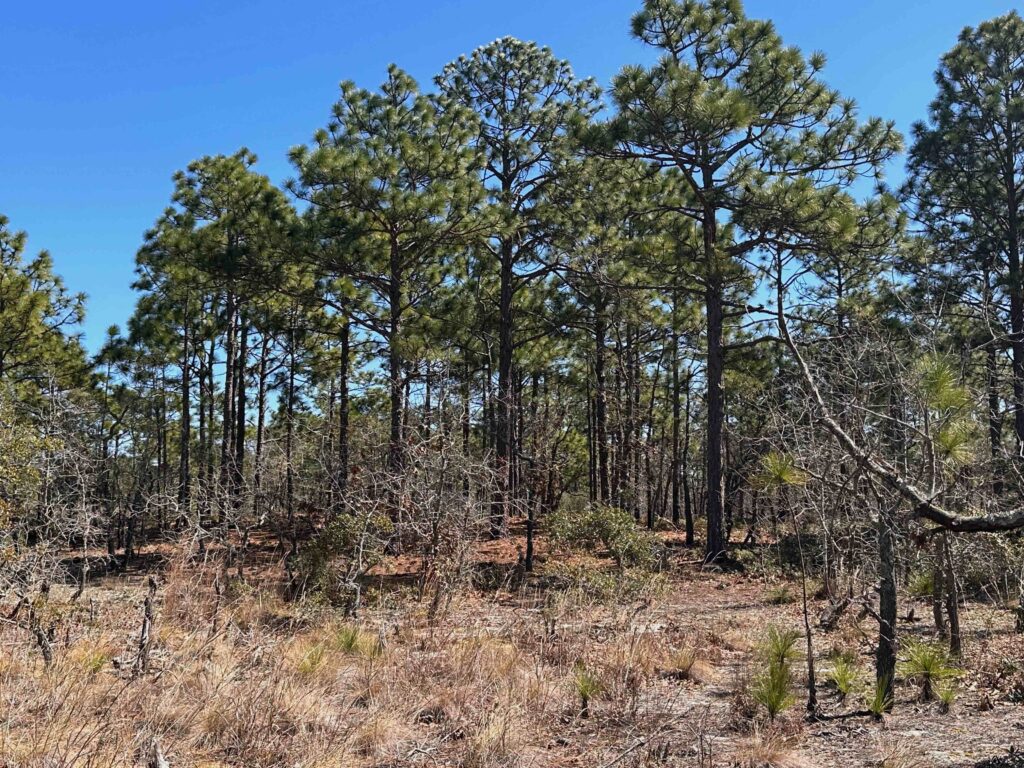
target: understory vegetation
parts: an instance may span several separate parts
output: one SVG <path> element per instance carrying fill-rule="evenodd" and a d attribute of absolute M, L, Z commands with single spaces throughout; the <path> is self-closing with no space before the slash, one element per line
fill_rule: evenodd
<path fill-rule="evenodd" d="M 90 355 L 79 336 L 87 300 L 64 285 L 48 252 L 29 257 L 26 236 L 0 216 L 0 766 L 107 766 L 592 766 L 596 767 L 1021 766 L 1024 669 L 1024 21 L 1015 11 L 964 31 L 938 64 L 934 102 L 907 138 L 826 84 L 825 57 L 788 47 L 770 22 L 748 18 L 738 0 L 646 0 L 631 22 L 653 63 L 624 67 L 606 91 L 537 44 L 502 37 L 450 62 L 426 89 L 395 65 L 373 91 L 345 81 L 322 126 L 289 152 L 294 177 L 275 186 L 248 151 L 199 158 L 174 175 L 174 194 L 136 253 L 135 312 Z M 907 174 L 899 186 L 884 177 L 903 163 Z"/>

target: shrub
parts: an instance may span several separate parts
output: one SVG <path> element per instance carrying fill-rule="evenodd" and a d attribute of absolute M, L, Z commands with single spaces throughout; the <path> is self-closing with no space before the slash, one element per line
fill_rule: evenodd
<path fill-rule="evenodd" d="M 784 584 L 768 590 L 766 594 L 766 602 L 771 605 L 783 605 L 795 602 L 796 598 L 793 592 L 788 585 Z"/>
<path fill-rule="evenodd" d="M 592 551 L 603 545 L 620 568 L 635 567 L 654 569 L 660 564 L 663 553 L 662 545 L 655 535 L 638 527 L 633 517 L 622 509 L 598 504 L 578 505 L 566 502 L 551 516 L 550 527 L 551 535 L 556 543 L 573 548 Z"/>
<path fill-rule="evenodd" d="M 939 685 L 936 691 L 939 703 L 939 708 L 941 713 L 945 714 L 949 712 L 957 696 L 957 687 L 955 681 L 948 681 Z"/>
<path fill-rule="evenodd" d="M 640 568 L 628 568 L 606 571 L 595 568 L 593 562 L 549 562 L 542 567 L 545 581 L 550 590 L 564 595 L 558 610 L 563 610 L 572 605 L 579 607 L 594 602 L 612 605 L 620 605 L 638 600 L 647 601 L 659 598 L 666 592 L 669 586 L 668 578 L 662 573 L 656 573 Z"/>
<path fill-rule="evenodd" d="M 686 680 L 690 679 L 694 666 L 697 662 L 698 658 L 696 651 L 688 647 L 674 651 L 670 657 L 666 666 L 665 673 L 668 676 L 680 680 Z"/>
<path fill-rule="evenodd" d="M 336 516 L 305 549 L 302 555 L 296 560 L 292 587 L 296 593 L 308 592 L 321 595 L 331 603 L 344 605 L 351 614 L 359 609 L 359 591 L 358 580 L 383 557 L 386 546 L 394 531 L 392 523 L 386 514 L 376 510 L 354 509 L 349 513 Z"/>
<path fill-rule="evenodd" d="M 892 703 L 892 698 L 888 691 L 889 687 L 889 677 L 884 677 L 880 679 L 876 679 L 874 687 L 866 698 L 866 704 L 870 712 L 877 719 L 881 719 L 884 714 L 891 709 Z"/>
<path fill-rule="evenodd" d="M 920 699 L 927 702 L 934 699 L 936 686 L 943 681 L 957 676 L 957 671 L 951 666 L 949 657 L 944 647 L 936 643 L 922 642 L 913 642 L 906 646 L 906 659 L 902 665 L 902 672 L 907 679 L 921 687 Z"/>
<path fill-rule="evenodd" d="M 323 644 L 317 643 L 309 647 L 298 662 L 297 668 L 297 672 L 304 677 L 309 677 L 315 674 L 320 668 L 326 657 L 326 649 Z"/>
<path fill-rule="evenodd" d="M 730 765 L 736 768 L 800 768 L 806 764 L 794 750 L 792 742 L 782 734 L 770 729 L 765 732 L 755 727 L 751 735 L 739 744 L 732 754 Z"/>
<path fill-rule="evenodd" d="M 344 624 L 334 631 L 330 640 L 330 647 L 334 650 L 351 655 L 356 655 L 371 658 L 378 657 L 383 650 L 379 639 L 351 624 Z"/>
<path fill-rule="evenodd" d="M 827 674 L 827 678 L 835 687 L 839 695 L 841 700 L 845 700 L 855 689 L 858 683 L 858 670 L 855 663 L 851 662 L 845 658 L 841 657 L 833 661 L 832 665 Z"/>
<path fill-rule="evenodd" d="M 791 671 L 788 663 L 774 660 L 755 678 L 752 693 L 754 700 L 765 708 L 771 721 L 796 701 L 790 690 L 791 684 Z"/>
<path fill-rule="evenodd" d="M 934 580 L 932 571 L 920 571 L 913 574 L 909 580 L 907 588 L 910 595 L 916 598 L 923 599 L 931 597 L 934 589 Z"/>
<path fill-rule="evenodd" d="M 588 718 L 590 714 L 590 702 L 605 690 L 602 681 L 582 664 L 577 664 L 573 678 L 573 687 L 581 702 L 580 715 L 584 718 Z"/>
<path fill-rule="evenodd" d="M 788 666 L 793 661 L 799 657 L 799 651 L 797 647 L 797 643 L 801 636 L 799 632 L 792 630 L 782 630 L 773 625 L 768 628 L 765 638 L 759 646 L 760 655 L 768 665 L 776 664 Z"/>

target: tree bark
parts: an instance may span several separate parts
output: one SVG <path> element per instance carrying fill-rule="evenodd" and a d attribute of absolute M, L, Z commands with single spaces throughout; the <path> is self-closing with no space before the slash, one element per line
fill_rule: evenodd
<path fill-rule="evenodd" d="M 224 507 L 230 484 L 234 454 L 232 449 L 235 423 L 234 414 L 234 402 L 236 310 L 234 292 L 228 291 L 226 301 L 225 366 L 222 412 L 222 438 L 220 454 L 220 500 L 219 508 L 220 516 L 223 517 Z"/>
<path fill-rule="evenodd" d="M 261 512 L 262 478 L 267 386 L 267 371 L 270 341 L 270 335 L 265 333 L 262 336 L 258 367 L 257 396 L 257 414 L 256 441 L 254 454 L 253 501 L 252 506 L 254 519 L 259 521 Z"/>
<path fill-rule="evenodd" d="M 606 309 L 603 299 L 599 299 L 596 304 L 595 321 L 595 331 L 594 366 L 595 382 L 594 410 L 596 453 L 597 497 L 601 503 L 608 503 L 610 499 L 607 408 L 606 357 L 605 351 L 607 328 L 605 315 Z"/>
<path fill-rule="evenodd" d="M 350 320 L 346 317 L 343 323 L 341 331 L 341 356 L 338 379 L 338 432 L 337 465 L 335 475 L 335 482 L 337 494 L 338 511 L 342 511 L 345 507 L 347 500 L 349 468 L 349 378 L 350 356 Z"/>
<path fill-rule="evenodd" d="M 514 255 L 512 243 L 506 240 L 501 243 L 500 249 L 498 396 L 496 426 L 496 469 L 495 488 L 491 503 L 490 524 L 490 534 L 493 539 L 505 536 L 512 474 L 513 438 L 513 388 L 512 371 L 514 355 L 513 305 L 514 281 Z"/>
<path fill-rule="evenodd" d="M 243 314 L 239 312 L 239 329 L 238 358 L 236 366 L 236 409 L 235 413 L 236 423 L 234 434 L 235 443 L 234 448 L 234 461 L 232 467 L 232 476 L 231 491 L 234 509 L 238 509 L 241 504 L 244 478 L 247 396 L 247 384 L 246 380 L 248 356 L 248 324 Z"/>
<path fill-rule="evenodd" d="M 880 506 L 877 529 L 878 550 L 879 604 L 879 632 L 876 653 L 876 685 L 884 689 L 884 698 L 887 703 L 886 711 L 891 710 L 896 666 L 896 641 L 897 601 L 895 563 L 893 544 L 893 529 L 894 521 L 889 510 Z"/>
<path fill-rule="evenodd" d="M 722 283 L 718 274 L 712 274 L 709 278 L 705 296 L 708 328 L 707 393 L 707 437 L 706 476 L 707 497 L 706 508 L 707 538 L 705 552 L 707 561 L 713 561 L 725 553 L 723 467 L 724 408 L 723 385 L 724 364 Z M 706 246 L 713 249 L 711 235 L 705 234 Z"/>
<path fill-rule="evenodd" d="M 191 367 L 190 354 L 191 350 L 190 343 L 188 312 L 188 300 L 185 304 L 186 319 L 183 325 L 183 349 L 181 367 L 181 417 L 179 455 L 179 471 L 178 516 L 187 515 L 189 511 L 191 493 L 190 482 L 191 477 L 190 462 L 191 436 L 191 400 L 190 381 Z"/>

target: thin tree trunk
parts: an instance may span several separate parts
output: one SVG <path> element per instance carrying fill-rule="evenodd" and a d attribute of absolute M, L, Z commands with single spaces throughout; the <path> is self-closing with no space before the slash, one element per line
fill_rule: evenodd
<path fill-rule="evenodd" d="M 291 554 L 295 553 L 297 549 L 297 541 L 295 528 L 294 487 L 294 466 L 293 462 L 294 448 L 295 381 L 296 377 L 296 336 L 295 321 L 293 317 L 289 329 L 289 355 L 286 399 L 286 511 L 289 528 Z"/>
<path fill-rule="evenodd" d="M 236 509 L 241 505 L 244 480 L 244 471 L 247 403 L 246 396 L 247 384 L 246 380 L 248 351 L 248 323 L 240 311 L 239 316 L 239 329 L 238 360 L 236 366 L 236 424 L 234 436 L 235 440 L 234 451 L 235 455 L 232 470 L 232 491 L 233 504 Z"/>
<path fill-rule="evenodd" d="M 597 472 L 598 500 L 604 503 L 610 502 L 608 436 L 607 409 L 607 391 L 605 358 L 606 332 L 605 308 L 603 300 L 597 304 L 595 322 L 595 348 L 594 352 L 595 392 L 595 406 L 594 410 Z"/>
<path fill-rule="evenodd" d="M 691 376 L 688 372 L 685 382 L 685 404 L 684 439 L 680 471 L 683 491 L 685 531 L 685 541 L 687 547 L 693 547 L 695 543 L 695 529 L 693 513 L 693 501 L 689 477 L 689 461 L 691 430 Z"/>
<path fill-rule="evenodd" d="M 341 357 L 338 381 L 338 443 L 337 464 L 335 481 L 339 511 L 344 510 L 347 499 L 349 472 L 349 378 L 350 356 L 350 320 L 346 317 L 343 323 L 341 331 Z"/>
<path fill-rule="evenodd" d="M 943 532 L 942 537 L 942 544 L 944 567 L 944 589 L 946 601 L 946 608 L 949 624 L 949 643 L 950 653 L 958 658 L 962 652 L 962 644 L 959 617 L 959 604 L 952 553 L 948 533 Z"/>
<path fill-rule="evenodd" d="M 671 359 L 672 369 L 671 389 L 672 411 L 671 440 L 671 479 L 672 501 L 671 517 L 673 525 L 678 527 L 681 519 L 680 492 L 680 426 L 681 406 L 680 401 L 681 389 L 679 371 L 679 335 L 674 321 L 671 339 L 672 347 L 672 355 Z"/>
<path fill-rule="evenodd" d="M 233 461 L 234 429 L 235 425 L 234 412 L 235 352 L 236 308 L 234 295 L 230 290 L 227 295 L 226 306 L 225 363 L 224 386 L 222 412 L 222 438 L 220 456 L 220 515 L 223 519 L 224 510 L 223 506 L 226 500 L 231 477 Z"/>
<path fill-rule="evenodd" d="M 894 522 L 891 511 L 880 505 L 877 530 L 878 548 L 879 604 L 879 631 L 876 655 L 876 684 L 884 690 L 884 699 L 887 703 L 885 711 L 891 710 L 896 666 L 896 640 L 897 602 L 895 560 L 893 541 L 893 528 Z"/>
<path fill-rule="evenodd" d="M 253 518 L 259 522 L 261 511 L 262 481 L 267 385 L 267 371 L 270 341 L 270 335 L 265 333 L 262 336 L 258 367 L 257 398 L 257 417 L 256 440 L 254 456 L 253 499 Z"/>
<path fill-rule="evenodd" d="M 191 491 L 190 487 L 191 409 L 190 374 L 191 372 L 189 322 L 187 318 L 183 325 L 183 348 L 181 368 L 181 415 L 179 457 L 179 473 L 178 516 L 187 515 L 189 511 Z M 186 319 L 188 314 L 188 302 L 186 298 L 185 307 Z"/>
<path fill-rule="evenodd" d="M 711 169 L 704 168 L 703 252 L 707 272 L 705 296 L 707 331 L 707 355 L 706 378 L 707 428 L 706 475 L 707 500 L 706 507 L 707 528 L 706 557 L 709 561 L 717 559 L 725 552 L 727 544 L 724 531 L 723 465 L 722 460 L 725 415 L 723 385 L 725 359 L 724 354 L 724 336 L 723 283 L 717 250 L 717 236 L 716 211 L 713 204 L 713 181 Z"/>
<path fill-rule="evenodd" d="M 505 536 L 511 488 L 513 445 L 513 391 L 514 321 L 513 308 L 514 254 L 511 242 L 506 240 L 501 244 L 499 286 L 499 340 L 498 383 L 496 430 L 496 469 L 495 488 L 491 503 L 490 520 L 490 536 L 495 539 Z"/>

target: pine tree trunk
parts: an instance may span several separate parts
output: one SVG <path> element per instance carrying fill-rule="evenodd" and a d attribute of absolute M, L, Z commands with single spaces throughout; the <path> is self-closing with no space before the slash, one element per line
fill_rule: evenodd
<path fill-rule="evenodd" d="M 690 485 L 689 472 L 689 461 L 691 430 L 691 404 L 690 400 L 691 388 L 691 376 L 688 372 L 685 381 L 685 408 L 684 437 L 680 471 L 683 494 L 685 530 L 685 541 L 687 547 L 693 547 L 695 543 L 695 529 L 693 513 L 693 498 Z"/>
<path fill-rule="evenodd" d="M 671 393 L 672 409 L 671 440 L 671 486 L 672 498 L 671 517 L 673 525 L 678 527 L 681 519 L 680 490 L 680 428 L 681 406 L 680 401 L 681 389 L 679 371 L 679 335 L 674 321 L 671 338 L 672 348 L 671 362 L 672 366 Z M 675 302 L 673 308 L 675 310 Z"/>
<path fill-rule="evenodd" d="M 207 477 L 207 469 L 209 462 L 207 439 L 208 425 L 207 427 L 206 411 L 208 395 L 206 384 L 206 367 L 208 363 L 201 343 L 196 346 L 198 354 L 197 386 L 198 394 L 198 439 L 201 463 L 199 469 L 198 481 L 201 495 L 198 513 L 200 525 L 204 523 L 205 509 L 208 502 L 209 488 Z"/>
<path fill-rule="evenodd" d="M 349 468 L 349 382 L 350 350 L 350 321 L 346 317 L 341 330 L 341 358 L 338 379 L 338 433 L 337 464 L 335 482 L 337 493 L 338 511 L 342 511 L 345 507 L 347 499 Z"/>
<path fill-rule="evenodd" d="M 394 479 L 398 477 L 403 467 L 403 427 L 404 405 L 403 367 L 400 346 L 402 327 L 401 319 L 402 307 L 401 277 L 397 244 L 392 244 L 391 273 L 389 284 L 389 327 L 388 350 L 389 402 L 389 425 L 388 469 Z"/>
<path fill-rule="evenodd" d="M 253 497 L 253 518 L 258 521 L 261 513 L 263 457 L 266 407 L 267 383 L 268 376 L 267 369 L 270 341 L 269 334 L 263 333 L 262 337 L 258 367 L 257 398 L 257 417 L 256 440 L 254 456 Z"/>
<path fill-rule="evenodd" d="M 603 503 L 610 502 L 607 403 L 607 392 L 605 354 L 607 328 L 605 318 L 606 309 L 602 299 L 596 306 L 594 363 L 595 381 L 595 406 L 594 410 L 595 430 L 598 500 Z"/>
<path fill-rule="evenodd" d="M 495 488 L 491 504 L 490 519 L 490 534 L 493 539 L 500 538 L 505 535 L 511 487 L 513 444 L 513 381 L 514 335 L 513 326 L 514 256 L 511 242 L 507 241 L 501 243 L 499 287 L 499 346 L 496 433 L 496 469 Z"/>
<path fill-rule="evenodd" d="M 227 294 L 226 305 L 225 366 L 222 417 L 222 438 L 220 454 L 220 473 L 219 508 L 220 519 L 223 519 L 225 505 L 231 480 L 233 460 L 234 429 L 235 425 L 234 411 L 235 354 L 236 308 L 234 295 L 230 290 Z"/>
<path fill-rule="evenodd" d="M 1002 455 L 1002 419 L 999 386 L 998 367 L 998 354 L 997 339 L 993 336 L 986 340 L 985 372 L 987 397 L 988 425 L 992 479 L 991 483 L 993 493 L 998 496 L 1002 494 L 1004 483 L 1002 477 L 1003 467 L 1000 466 Z M 985 320 L 989 322 L 995 322 L 996 318 L 991 317 L 992 291 L 992 278 L 990 266 L 986 263 L 983 276 L 984 286 L 984 303 L 986 315 Z"/>
<path fill-rule="evenodd" d="M 1005 138 L 1007 143 L 1004 177 L 1007 200 L 1007 233 L 1006 250 L 1009 275 L 1006 283 L 1010 301 L 1010 312 L 1012 365 L 1014 405 L 1014 424 L 1018 450 L 1024 445 L 1024 275 L 1021 270 L 1019 212 L 1016 171 L 1016 147 L 1012 127 L 1008 127 Z"/>
<path fill-rule="evenodd" d="M 242 494 L 244 482 L 244 472 L 247 404 L 246 395 L 247 384 L 246 380 L 248 351 L 248 323 L 240 311 L 239 316 L 239 329 L 238 358 L 236 366 L 236 409 L 235 413 L 236 423 L 234 434 L 235 439 L 231 489 L 233 507 L 238 510 L 242 502 Z"/>
<path fill-rule="evenodd" d="M 885 700 L 889 703 L 887 709 L 891 707 L 896 666 L 896 640 L 897 603 L 895 559 L 893 544 L 893 528 L 894 522 L 891 512 L 880 506 L 877 529 L 878 549 L 879 602 L 879 633 L 876 654 L 876 684 L 884 688 Z"/>
<path fill-rule="evenodd" d="M 726 550 L 724 527 L 723 461 L 724 411 L 723 383 L 724 367 L 722 282 L 716 273 L 709 276 L 706 294 L 708 349 L 707 372 L 707 433 L 706 482 L 707 494 L 706 511 L 707 525 L 706 560 L 712 561 L 720 557 Z M 707 232 L 705 238 L 707 247 L 713 248 L 711 237 Z"/>
<path fill-rule="evenodd" d="M 462 412 L 460 416 L 462 441 L 462 455 L 464 463 L 463 472 L 463 495 L 468 498 L 470 493 L 469 465 L 470 453 L 471 417 L 470 413 L 471 405 L 471 372 L 468 357 L 468 353 L 464 351 L 463 377 L 460 386 L 461 406 Z"/>
<path fill-rule="evenodd" d="M 183 325 L 183 347 L 181 367 L 181 414 L 179 456 L 179 473 L 178 516 L 188 516 L 191 496 L 190 489 L 191 405 L 190 376 L 191 371 L 190 350 L 189 322 L 187 319 Z M 188 315 L 188 300 L 185 304 L 185 314 Z"/>
<path fill-rule="evenodd" d="M 297 540 L 295 526 L 294 488 L 294 467 L 293 463 L 294 447 L 295 382 L 296 374 L 296 337 L 295 322 L 293 318 L 289 328 L 289 355 L 286 400 L 286 493 L 285 505 L 289 529 L 291 555 L 297 551 Z"/>

